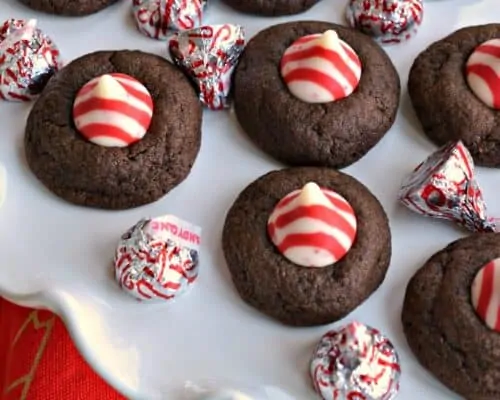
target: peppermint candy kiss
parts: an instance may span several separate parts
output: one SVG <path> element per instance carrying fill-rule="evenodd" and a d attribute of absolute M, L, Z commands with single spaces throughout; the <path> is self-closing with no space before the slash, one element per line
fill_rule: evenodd
<path fill-rule="evenodd" d="M 349 25 L 372 37 L 381 44 L 395 44 L 403 42 L 414 36 L 422 22 L 424 9 L 423 0 L 349 0 L 346 12 L 346 18 Z"/>
<path fill-rule="evenodd" d="M 200 25 L 202 20 L 204 10 L 206 6 L 207 0 L 185 0 L 181 1 L 167 0 L 133 0 L 133 14 L 138 28 L 140 32 L 149 37 L 159 40 L 165 40 L 172 31 L 190 30 Z"/>
<path fill-rule="evenodd" d="M 286 50 L 281 60 L 281 74 L 291 93 L 302 101 L 309 103 L 327 103 L 347 97 L 357 88 L 361 75 L 361 60 L 350 46 L 339 38 L 336 32 L 329 30 L 324 33 L 305 36 L 298 39 Z"/>
<path fill-rule="evenodd" d="M 473 307 L 478 315 L 490 329 L 500 333 L 500 257 L 491 261 L 481 268 L 474 279 L 471 289 L 471 296 Z"/>
<path fill-rule="evenodd" d="M 93 79 L 83 86 L 77 95 L 73 107 L 73 116 L 75 125 L 79 132 L 90 141 L 101 146 L 112 147 L 126 147 L 142 139 L 148 130 L 153 114 L 153 101 L 147 89 L 137 80 L 127 75 L 118 73 L 107 74 Z"/>
<path fill-rule="evenodd" d="M 11 101 L 30 101 L 40 94 L 48 81 L 62 66 L 59 50 L 49 37 L 37 28 L 37 21 L 33 19 L 27 21 L 23 20 L 9 19 L 0 26 L 0 99 Z"/>
<path fill-rule="evenodd" d="M 124 234 L 119 242 L 114 259 L 115 277 L 121 288 L 129 294 L 139 300 L 154 301 L 169 301 L 184 294 L 196 280 L 198 275 L 198 257 L 201 229 L 196 226 L 171 215 L 141 220 Z"/>
<path fill-rule="evenodd" d="M 473 52 L 469 58 L 466 65 L 466 76 L 468 84 L 473 93 L 487 106 L 494 109 L 500 109 L 500 39 L 493 39 L 485 42 L 478 46 Z"/>
<path fill-rule="evenodd" d="M 286 258 L 298 265 L 308 267 L 324 267 L 332 264 L 343 258 L 352 246 L 356 233 L 357 224 L 354 212 L 349 203 L 341 195 L 326 189 L 322 189 L 316 184 L 311 182 L 307 184 L 300 190 L 293 191 L 282 199 L 274 209 L 268 221 L 268 233 L 273 243 Z"/>
<path fill-rule="evenodd" d="M 310 372 L 315 390 L 325 400 L 393 400 L 398 394 L 401 371 L 398 354 L 389 339 L 375 329 L 357 322 L 352 322 L 346 326 L 327 332 L 321 339 L 314 352 L 310 366 Z"/>

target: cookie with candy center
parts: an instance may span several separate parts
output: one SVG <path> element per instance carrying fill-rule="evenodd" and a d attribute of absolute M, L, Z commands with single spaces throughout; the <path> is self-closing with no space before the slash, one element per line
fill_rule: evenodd
<path fill-rule="evenodd" d="M 128 209 L 154 202 L 162 197 L 186 178 L 194 165 L 201 143 L 202 108 L 197 98 L 194 88 L 181 71 L 163 57 L 140 51 L 113 50 L 90 53 L 74 60 L 53 77 L 33 106 L 27 119 L 24 142 L 27 161 L 32 172 L 53 193 L 63 199 L 74 204 L 105 209 Z M 76 107 L 76 123 L 72 123 L 75 97 L 67 94 L 78 94 L 91 80 L 95 81 L 81 92 Z M 148 94 L 144 88 L 155 88 Z M 88 133 L 89 141 L 81 132 Z M 99 145 L 90 140 L 99 140 Z"/>
<path fill-rule="evenodd" d="M 391 244 L 389 225 L 383 208 L 367 188 L 351 176 L 332 169 L 309 167 L 299 167 L 270 172 L 251 183 L 241 192 L 227 214 L 223 229 L 222 244 L 225 258 L 233 281 L 238 293 L 243 300 L 263 313 L 287 325 L 300 326 L 322 325 L 342 319 L 367 299 L 383 281 L 390 262 Z"/>
<path fill-rule="evenodd" d="M 353 29 L 320 21 L 294 21 L 268 27 L 250 39 L 235 69 L 232 86 L 234 109 L 239 123 L 251 140 L 263 151 L 274 158 L 290 166 L 314 165 L 342 169 L 360 159 L 378 143 L 395 121 L 400 98 L 400 82 L 396 69 L 383 49 L 369 37 Z"/>
<path fill-rule="evenodd" d="M 500 233 L 476 233 L 450 243 L 442 249 L 429 257 L 423 266 L 415 272 L 407 285 L 401 316 L 405 335 L 410 348 L 419 362 L 438 380 L 464 399 L 496 400 L 500 398 L 500 385 L 497 378 L 500 374 L 500 335 L 498 329 L 498 269 L 500 257 Z"/>
<path fill-rule="evenodd" d="M 272 242 L 287 259 L 298 265 L 308 267 L 323 267 L 333 264 L 345 256 L 353 244 L 356 233 L 356 219 L 354 211 L 348 202 L 341 196 L 333 191 L 320 188 L 316 183 L 310 182 L 301 189 L 292 192 L 283 198 L 276 206 L 269 218 L 268 225 L 268 232 Z"/>
<path fill-rule="evenodd" d="M 329 30 L 321 34 L 307 35 L 296 40 L 285 52 L 281 60 L 281 74 L 291 93 L 303 101 L 310 103 L 326 103 L 347 97 L 357 88 L 361 75 L 361 62 L 355 51 L 345 42 L 340 39 L 334 30 Z"/>
<path fill-rule="evenodd" d="M 497 110 L 500 109 L 500 39 L 491 39 L 481 44 L 473 51 L 466 64 L 466 76 L 469 87 L 480 100 L 489 107 Z"/>
<path fill-rule="evenodd" d="M 486 24 L 462 28 L 433 43 L 418 55 L 410 70 L 408 81 L 408 93 L 424 134 L 438 146 L 461 140 L 468 149 L 476 165 L 500 168 L 500 146 L 492 144 L 500 142 L 499 118 L 498 113 L 500 105 L 498 91 L 500 87 L 499 80 L 499 58 L 497 46 L 500 35 L 500 24 Z"/>
<path fill-rule="evenodd" d="M 93 79 L 83 86 L 76 96 L 73 108 L 73 116 L 75 125 L 79 132 L 90 141 L 96 144 L 107 147 L 126 147 L 142 139 L 148 130 L 153 114 L 153 101 L 148 91 L 139 81 L 125 74 L 113 73 L 103 75 Z"/>

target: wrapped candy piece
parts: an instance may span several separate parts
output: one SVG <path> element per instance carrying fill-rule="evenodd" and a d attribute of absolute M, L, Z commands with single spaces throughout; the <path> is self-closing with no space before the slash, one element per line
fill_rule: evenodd
<path fill-rule="evenodd" d="M 190 30 L 201 25 L 203 14 L 208 0 L 133 0 L 133 14 L 140 32 L 149 37 L 160 40 L 164 40 L 174 31 Z"/>
<path fill-rule="evenodd" d="M 399 383 L 401 371 L 398 354 L 390 341 L 377 330 L 354 321 L 339 330 L 331 330 L 324 335 L 315 350 L 310 367 L 310 371 L 315 389 L 324 400 L 391 400 L 395 398 L 399 390 Z"/>
<path fill-rule="evenodd" d="M 36 27 L 36 20 L 19 20 L 11 19 L 4 22 L 0 29 L 0 98 L 11 101 L 30 101 L 42 91 L 48 81 L 62 66 L 59 51 L 52 40 Z"/>
<path fill-rule="evenodd" d="M 196 279 L 198 275 L 198 257 L 201 229 L 172 215 L 167 215 L 162 217 L 141 220 L 122 236 L 117 249 L 114 261 L 115 271 L 115 276 L 121 288 L 139 300 L 160 300 L 167 301 L 178 297 L 183 294 Z"/>
<path fill-rule="evenodd" d="M 423 0 L 349 0 L 346 12 L 346 18 L 350 26 L 372 37 L 381 44 L 393 44 L 405 41 L 414 36 L 422 22 L 423 16 Z"/>
<path fill-rule="evenodd" d="M 474 163 L 468 150 L 462 142 L 458 141 L 444 146 L 431 155 L 414 170 L 404 181 L 399 193 L 399 200 L 406 206 L 413 211 L 426 216 L 451 220 L 472 231 L 485 232 L 495 231 L 495 221 L 486 216 L 486 206 L 480 189 L 474 177 Z"/>
<path fill-rule="evenodd" d="M 213 110 L 220 110 L 230 106 L 229 97 L 230 93 L 231 75 L 245 46 L 244 31 L 241 26 L 229 24 L 205 26 L 191 30 L 176 33 L 169 43 L 169 51 L 173 60 L 193 81 L 198 88 L 200 101 L 207 107 Z"/>

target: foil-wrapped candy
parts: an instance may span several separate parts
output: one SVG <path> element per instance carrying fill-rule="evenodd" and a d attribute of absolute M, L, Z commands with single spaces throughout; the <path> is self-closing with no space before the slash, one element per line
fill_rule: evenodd
<path fill-rule="evenodd" d="M 354 321 L 341 329 L 328 331 L 321 339 L 314 352 L 310 367 L 310 371 L 315 389 L 324 400 L 341 400 L 352 399 L 375 400 L 390 400 L 395 398 L 399 390 L 399 383 L 401 372 L 398 354 L 390 341 L 376 329 Z"/>
<path fill-rule="evenodd" d="M 191 286 L 198 276 L 199 262 L 198 254 L 200 242 L 201 229 L 172 215 L 150 219 L 143 219 L 131 228 L 121 237 L 114 260 L 115 277 L 121 288 L 139 300 L 159 300 L 168 301 L 180 296 Z"/>
<path fill-rule="evenodd" d="M 190 30 L 201 25 L 203 14 L 208 0 L 133 0 L 132 11 L 140 32 L 149 37 L 160 40 L 165 40 L 174 31 Z"/>
<path fill-rule="evenodd" d="M 422 22 L 423 16 L 423 0 L 349 0 L 346 11 L 346 18 L 349 25 L 372 37 L 381 44 L 393 44 L 402 42 L 407 40 L 414 36 Z"/>
<path fill-rule="evenodd" d="M 481 190 L 474 176 L 474 163 L 469 151 L 462 141 L 443 146 L 415 168 L 415 169 L 403 182 L 399 194 L 399 200 L 406 206 L 413 211 L 426 216 L 450 220 L 455 222 L 469 230 L 480 232 L 495 232 L 495 220 L 487 217 L 486 207 Z"/>
<path fill-rule="evenodd" d="M 0 29 L 0 98 L 11 101 L 29 101 L 41 93 L 48 81 L 62 66 L 59 50 L 50 38 L 36 27 L 36 20 L 21 20 L 11 19 L 4 22 Z"/>
<path fill-rule="evenodd" d="M 229 99 L 231 90 L 231 78 L 234 69 L 244 48 L 245 42 L 244 31 L 241 26 L 230 24 L 210 25 L 186 31 L 176 33 L 170 41 L 168 46 L 170 55 L 175 63 L 192 79 L 199 91 L 199 98 L 203 105 L 213 110 L 220 110 L 229 107 L 230 103 Z"/>

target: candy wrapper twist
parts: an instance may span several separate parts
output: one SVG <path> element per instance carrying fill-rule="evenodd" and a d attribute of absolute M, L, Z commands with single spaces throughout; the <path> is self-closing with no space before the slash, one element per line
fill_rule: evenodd
<path fill-rule="evenodd" d="M 42 91 L 48 81 L 62 66 L 59 52 L 52 40 L 36 27 L 36 20 L 19 20 L 11 19 L 4 22 L 0 29 L 0 98 L 11 101 L 30 101 Z"/>
<path fill-rule="evenodd" d="M 162 300 L 167 301 L 182 295 L 198 276 L 198 252 L 201 230 L 197 227 L 170 215 L 152 219 L 143 219 L 131 228 L 122 236 L 117 249 L 114 262 L 115 268 L 115 276 L 121 288 L 139 300 Z"/>
<path fill-rule="evenodd" d="M 380 43 L 385 44 L 393 44 L 402 42 L 411 38 L 417 31 L 422 22 L 423 16 L 423 0 L 349 0 L 346 12 L 346 18 L 350 26 L 372 37 Z"/>
<path fill-rule="evenodd" d="M 245 43 L 243 27 L 236 25 L 227 24 L 223 25 L 205 26 L 191 30 L 177 33 L 169 42 L 169 51 L 173 60 L 193 81 L 198 89 L 200 102 L 212 110 L 219 110 L 229 107 L 229 101 L 232 73 L 244 48 Z"/>
<path fill-rule="evenodd" d="M 331 330 L 323 336 L 314 353 L 311 365 L 310 371 L 316 391 L 321 395 L 324 400 L 346 400 L 350 399 L 369 400 L 390 400 L 395 398 L 399 389 L 399 381 L 401 372 L 398 355 L 390 341 L 377 330 L 359 323 L 354 322 L 338 330 Z"/>
<path fill-rule="evenodd" d="M 206 0 L 133 0 L 132 11 L 140 32 L 149 37 L 160 40 L 165 40 L 174 31 L 179 31 L 192 29 L 201 25 L 203 15 L 207 2 Z"/>
<path fill-rule="evenodd" d="M 399 199 L 403 204 L 413 211 L 423 215 L 453 221 L 471 231 L 484 232 L 491 232 L 496 230 L 496 220 L 486 216 L 486 206 L 480 189 L 474 177 L 474 164 L 471 156 L 465 145 L 461 141 L 443 146 L 415 168 L 412 174 L 405 179 L 400 190 Z"/>

